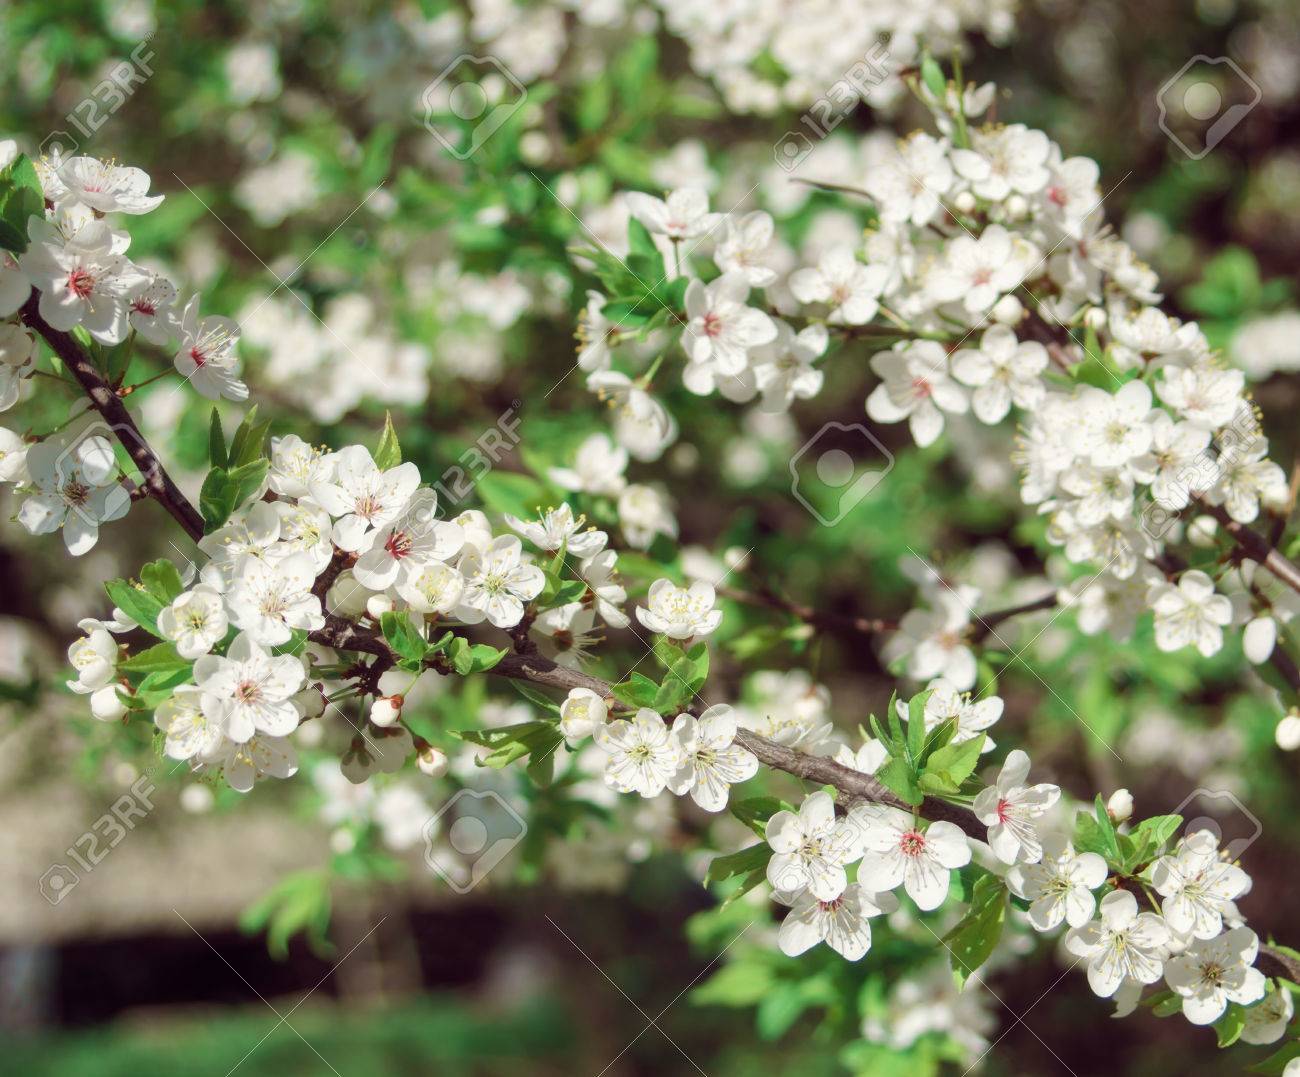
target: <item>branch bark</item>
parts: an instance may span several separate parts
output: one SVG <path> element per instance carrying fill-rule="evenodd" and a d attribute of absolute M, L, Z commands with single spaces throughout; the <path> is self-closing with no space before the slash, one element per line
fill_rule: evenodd
<path fill-rule="evenodd" d="M 1241 551 L 1252 560 L 1262 565 L 1277 578 L 1294 590 L 1300 593 L 1300 568 L 1288 559 L 1263 536 L 1250 528 L 1232 519 L 1223 507 L 1211 505 L 1200 499 L 1202 509 L 1214 518 L 1234 540 Z"/>
<path fill-rule="evenodd" d="M 147 442 L 121 398 L 94 365 L 78 341 L 69 334 L 52 328 L 39 313 L 37 293 L 34 289 L 21 314 L 22 320 L 48 343 L 86 394 L 91 403 L 129 455 L 142 476 L 142 485 L 150 497 L 159 502 L 195 542 L 203 537 L 204 529 L 202 517 L 177 486 Z"/>

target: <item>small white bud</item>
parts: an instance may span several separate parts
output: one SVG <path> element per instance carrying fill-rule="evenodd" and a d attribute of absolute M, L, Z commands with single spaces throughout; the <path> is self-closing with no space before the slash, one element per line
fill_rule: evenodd
<path fill-rule="evenodd" d="M 384 728 L 395 725 L 400 717 L 402 705 L 404 701 L 402 696 L 393 696 L 389 697 L 381 696 L 373 702 L 370 711 L 370 720 L 374 725 Z"/>
<path fill-rule="evenodd" d="M 1019 323 L 1024 314 L 1024 307 L 1016 296 L 1008 294 L 1003 296 L 992 308 L 991 315 L 994 321 L 1007 326 L 1014 326 Z"/>
<path fill-rule="evenodd" d="M 1214 546 L 1218 523 L 1211 515 L 1201 515 L 1194 518 L 1188 527 L 1187 534 L 1188 541 L 1193 545 L 1203 548 L 1208 548 Z"/>
<path fill-rule="evenodd" d="M 373 619 L 378 621 L 384 613 L 393 611 L 393 600 L 384 594 L 374 594 L 367 599 L 365 607 L 367 614 Z"/>
<path fill-rule="evenodd" d="M 1126 822 L 1132 815 L 1134 807 L 1133 797 L 1127 789 L 1122 788 L 1115 791 L 1107 801 L 1107 813 L 1115 824 Z"/>
<path fill-rule="evenodd" d="M 103 721 L 115 721 L 127 713 L 127 707 L 122 702 L 117 691 L 118 686 L 114 683 L 99 689 L 90 695 L 90 706 L 92 714 L 96 719 Z"/>
<path fill-rule="evenodd" d="M 350 572 L 344 571 L 339 575 L 334 584 L 328 591 L 326 605 L 328 611 L 344 618 L 354 619 L 360 616 L 366 609 L 367 590 L 357 582 Z"/>
<path fill-rule="evenodd" d="M 1294 710 L 1279 722 L 1275 730 L 1275 739 L 1279 748 L 1286 751 L 1293 751 L 1300 747 L 1300 716 Z"/>
<path fill-rule="evenodd" d="M 432 778 L 439 778 L 446 774 L 449 766 L 449 759 L 443 751 L 430 745 L 421 750 L 417 755 L 417 765 L 422 772 Z"/>
<path fill-rule="evenodd" d="M 352 851 L 356 843 L 355 836 L 352 831 L 345 828 L 340 828 L 333 831 L 330 836 L 329 843 L 332 851 L 338 854 L 345 854 Z"/>
<path fill-rule="evenodd" d="M 1105 328 L 1107 321 L 1107 314 L 1105 310 L 1099 307 L 1094 306 L 1087 309 L 1084 314 L 1083 320 L 1085 325 L 1095 331 L 1099 331 Z"/>
<path fill-rule="evenodd" d="M 953 200 L 954 207 L 961 213 L 969 213 L 975 209 L 976 205 L 976 200 L 973 194 L 969 191 L 962 191 L 957 194 Z"/>
<path fill-rule="evenodd" d="M 593 734 L 606 720 L 608 709 L 604 699 L 592 690 L 584 688 L 573 688 L 560 708 L 560 730 L 571 745 Z"/>
<path fill-rule="evenodd" d="M 1025 198 L 1021 195 L 1017 194 L 1013 194 L 1005 202 L 1008 219 L 1019 220 L 1024 218 L 1028 214 L 1029 206 Z"/>
<path fill-rule="evenodd" d="M 293 695 L 292 702 L 304 720 L 318 717 L 325 711 L 326 701 L 320 689 L 312 685 Z"/>

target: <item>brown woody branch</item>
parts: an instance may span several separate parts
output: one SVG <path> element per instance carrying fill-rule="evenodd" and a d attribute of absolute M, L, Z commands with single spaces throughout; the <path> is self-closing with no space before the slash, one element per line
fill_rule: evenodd
<path fill-rule="evenodd" d="M 120 397 L 99 371 L 76 339 L 69 334 L 52 328 L 38 312 L 38 291 L 34 290 L 21 312 L 22 320 L 46 341 L 85 392 L 89 400 L 130 456 L 142 477 L 141 485 L 153 499 L 157 500 L 181 526 L 189 537 L 196 542 L 204 536 L 203 518 L 175 484 L 146 440 Z"/>

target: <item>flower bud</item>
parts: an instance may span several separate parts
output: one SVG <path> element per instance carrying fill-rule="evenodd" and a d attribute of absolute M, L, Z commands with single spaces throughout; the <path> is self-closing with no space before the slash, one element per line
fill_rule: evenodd
<path fill-rule="evenodd" d="M 439 749 L 430 745 L 417 752 L 417 765 L 422 772 L 432 778 L 439 778 L 446 774 L 449 764 L 448 756 Z"/>
<path fill-rule="evenodd" d="M 1211 515 L 1201 515 L 1194 518 L 1188 526 L 1187 535 L 1188 541 L 1193 545 L 1203 548 L 1208 548 L 1214 546 L 1218 523 Z"/>
<path fill-rule="evenodd" d="M 327 593 L 326 607 L 334 614 L 349 619 L 358 617 L 365 611 L 367 592 L 356 580 L 349 571 L 343 571 Z"/>
<path fill-rule="evenodd" d="M 1020 220 L 1027 216 L 1029 209 L 1028 201 L 1021 195 L 1017 194 L 1013 194 L 1006 201 L 1005 205 L 1008 218 L 1012 220 Z"/>
<path fill-rule="evenodd" d="M 1286 751 L 1293 751 L 1300 747 L 1300 715 L 1293 709 L 1291 713 L 1284 717 L 1278 724 L 1275 731 L 1275 739 L 1279 748 Z"/>
<path fill-rule="evenodd" d="M 1127 821 L 1132 815 L 1134 807 L 1133 797 L 1127 789 L 1121 788 L 1112 793 L 1106 804 L 1108 814 L 1113 822 L 1117 824 Z"/>
<path fill-rule="evenodd" d="M 373 724 L 382 728 L 393 726 L 400 719 L 401 709 L 404 701 L 401 695 L 395 696 L 382 696 L 375 699 L 370 710 L 370 720 Z"/>
<path fill-rule="evenodd" d="M 368 615 L 375 620 L 378 621 L 384 613 L 393 611 L 393 600 L 384 594 L 374 594 L 367 599 L 365 608 Z"/>
<path fill-rule="evenodd" d="M 90 706 L 92 715 L 97 719 L 103 721 L 115 721 L 127 713 L 127 708 L 118 695 L 116 682 L 99 689 L 90 695 Z"/>
<path fill-rule="evenodd" d="M 1016 296 L 1008 294 L 1001 297 L 991 310 L 991 315 L 994 321 L 1007 326 L 1015 326 L 1022 319 L 1024 312 L 1023 306 Z"/>
<path fill-rule="evenodd" d="M 560 730 L 571 745 L 584 738 L 593 734 L 597 728 L 604 724 L 608 711 L 607 706 L 603 698 L 592 690 L 584 688 L 573 688 L 560 708 Z"/>
<path fill-rule="evenodd" d="M 969 213 L 975 209 L 976 205 L 976 200 L 973 194 L 969 191 L 962 191 L 957 194 L 953 200 L 954 207 L 961 213 Z"/>
<path fill-rule="evenodd" d="M 1107 313 L 1102 307 L 1090 307 L 1085 311 L 1083 319 L 1085 325 L 1095 331 L 1099 331 L 1106 327 L 1107 321 Z"/>

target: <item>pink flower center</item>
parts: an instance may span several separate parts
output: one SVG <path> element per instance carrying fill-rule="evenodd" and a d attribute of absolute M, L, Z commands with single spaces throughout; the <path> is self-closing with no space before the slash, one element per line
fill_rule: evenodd
<path fill-rule="evenodd" d="M 932 386 L 928 380 L 918 377 L 912 379 L 911 386 L 913 395 L 918 398 L 924 398 L 929 397 L 932 393 Z"/>
<path fill-rule="evenodd" d="M 156 313 L 156 307 L 143 299 L 138 299 L 133 302 L 132 307 L 133 311 L 148 316 L 154 316 Z"/>
<path fill-rule="evenodd" d="M 706 336 L 713 338 L 721 334 L 723 326 L 722 320 L 719 315 L 714 312 L 710 312 L 703 317 L 703 331 Z"/>
<path fill-rule="evenodd" d="M 973 283 L 976 285 L 986 285 L 991 281 L 993 273 L 990 269 L 985 268 L 976 271 L 973 276 Z"/>
<path fill-rule="evenodd" d="M 394 531 L 388 539 L 385 545 L 386 551 L 395 559 L 401 559 L 409 555 L 413 547 L 413 538 L 403 531 Z"/>
<path fill-rule="evenodd" d="M 903 834 L 900 839 L 899 847 L 904 856 L 917 857 L 924 852 L 926 845 L 926 838 L 921 832 L 913 830 Z"/>
<path fill-rule="evenodd" d="M 203 367 L 206 362 L 206 355 L 196 346 L 190 349 L 190 357 L 197 367 Z"/>
<path fill-rule="evenodd" d="M 95 286 L 95 277 L 85 269 L 79 267 L 70 272 L 68 278 L 68 289 L 80 298 L 85 299 L 91 295 Z"/>
<path fill-rule="evenodd" d="M 1010 815 L 1010 801 L 1006 798 L 1001 798 L 997 803 L 996 808 L 996 812 L 999 823 L 1006 823 Z"/>
<path fill-rule="evenodd" d="M 1051 186 L 1047 192 L 1047 200 L 1059 207 L 1065 207 L 1067 200 L 1065 192 L 1059 186 Z"/>

